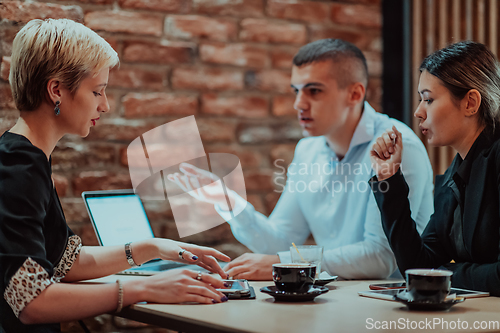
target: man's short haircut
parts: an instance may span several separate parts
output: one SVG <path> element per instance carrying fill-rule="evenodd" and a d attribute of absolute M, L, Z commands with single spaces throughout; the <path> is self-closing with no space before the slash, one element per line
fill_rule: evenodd
<path fill-rule="evenodd" d="M 336 64 L 342 64 L 335 68 L 335 78 L 340 89 L 344 88 L 355 82 L 360 82 L 364 84 L 366 89 L 368 81 L 368 72 L 366 60 L 361 50 L 352 43 L 339 39 L 323 39 L 312 42 L 301 47 L 293 59 L 293 65 L 299 67 L 313 63 L 329 60 Z"/>
<path fill-rule="evenodd" d="M 46 97 L 48 80 L 56 79 L 74 95 L 84 78 L 97 75 L 102 69 L 113 67 L 119 63 L 118 55 L 106 41 L 90 29 L 79 23 L 66 19 L 51 19 L 43 20 L 35 19 L 27 23 L 16 36 L 13 43 L 9 79 L 16 107 L 21 111 L 31 111 L 37 109 Z"/>

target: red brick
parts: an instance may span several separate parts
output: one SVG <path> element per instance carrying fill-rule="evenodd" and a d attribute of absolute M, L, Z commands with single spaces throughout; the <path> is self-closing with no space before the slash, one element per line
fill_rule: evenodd
<path fill-rule="evenodd" d="M 282 193 L 286 185 L 286 182 L 287 178 L 286 171 L 284 173 L 282 167 L 286 167 L 286 165 L 283 165 L 283 161 L 278 161 L 278 166 L 280 167 L 273 166 L 273 172 L 272 181 L 274 185 L 275 189 L 278 193 Z"/>
<path fill-rule="evenodd" d="M 263 91 L 268 91 L 275 92 L 286 93 L 291 91 L 290 85 L 291 75 L 290 71 L 276 70 L 263 70 L 261 71 L 248 71 L 245 76 L 245 81 L 248 87 L 257 89 Z"/>
<path fill-rule="evenodd" d="M 272 113 L 275 116 L 292 116 L 296 117 L 297 116 L 297 112 L 294 108 L 295 96 L 291 95 L 276 95 L 278 96 L 274 96 L 273 100 Z"/>
<path fill-rule="evenodd" d="M 124 166 L 128 167 L 128 159 L 127 152 L 128 146 L 123 146 L 119 148 L 120 163 L 123 167 Z"/>
<path fill-rule="evenodd" d="M 166 64 L 189 63 L 193 61 L 196 47 L 195 43 L 185 42 L 176 42 L 162 41 L 160 44 L 151 42 L 137 42 L 125 42 L 123 56 L 124 61 L 162 64 Z"/>
<path fill-rule="evenodd" d="M 166 80 L 166 73 L 161 70 L 148 70 L 137 68 L 123 66 L 113 69 L 110 73 L 109 82 L 108 87 L 120 87 L 124 88 L 160 90 L 164 87 L 164 80 Z"/>
<path fill-rule="evenodd" d="M 244 172 L 245 183 L 247 191 L 268 191 L 274 189 L 272 178 L 272 171 L 268 170 L 257 170 L 253 171 L 248 171 Z"/>
<path fill-rule="evenodd" d="M 252 194 L 248 195 L 247 196 L 247 201 L 254 206 L 255 210 L 263 214 L 267 214 L 267 211 L 262 198 L 260 195 Z"/>
<path fill-rule="evenodd" d="M 293 58 L 298 51 L 300 47 L 277 47 L 279 48 L 274 48 L 270 51 L 271 57 L 272 67 L 278 68 L 291 69 L 293 64 Z"/>
<path fill-rule="evenodd" d="M 352 3 L 356 4 L 356 3 L 360 4 L 371 5 L 379 5 L 381 4 L 381 0 L 339 0 L 338 2 Z"/>
<path fill-rule="evenodd" d="M 82 227 L 82 223 L 88 224 L 93 234 L 94 233 L 92 228 L 84 202 L 81 198 L 76 198 L 66 197 L 61 199 L 61 205 L 63 209 L 66 220 L 75 233 L 77 231 L 72 228 L 78 225 L 78 229 Z M 81 237 L 82 234 L 79 232 L 76 233 Z"/>
<path fill-rule="evenodd" d="M 9 78 L 9 74 L 11 61 L 11 57 L 4 57 L 6 56 L 2 57 L 2 61 L 0 67 L 0 78 L 3 80 L 8 82 Z"/>
<path fill-rule="evenodd" d="M 267 14 L 272 17 L 304 21 L 314 23 L 323 23 L 329 21 L 329 12 L 330 8 L 328 4 L 314 1 L 280 0 L 269 0 L 267 4 Z"/>
<path fill-rule="evenodd" d="M 106 95 L 108 100 L 109 106 L 110 108 L 109 113 L 113 113 L 116 112 L 117 102 L 117 100 L 114 94 L 110 93 L 107 92 Z"/>
<path fill-rule="evenodd" d="M 78 234 L 82 240 L 82 244 L 86 246 L 99 246 L 99 243 L 95 234 L 95 231 L 89 221 L 88 224 L 83 225 L 79 233 Z M 75 231 L 74 227 L 70 226 L 74 232 Z M 87 213 L 87 217 L 86 220 L 89 220 L 88 215 Z M 63 210 L 66 212 L 66 209 Z M 85 324 L 88 325 L 88 323 Z"/>
<path fill-rule="evenodd" d="M 197 118 L 197 124 L 200 131 L 200 134 L 203 142 L 234 142 L 235 138 L 236 126 L 233 120 L 215 119 Z"/>
<path fill-rule="evenodd" d="M 137 160 L 136 157 L 144 157 L 144 151 L 142 146 L 135 146 L 133 147 L 122 147 L 120 161 L 122 165 L 130 167 L 129 160 L 132 162 L 132 166 L 140 168 L 148 168 L 147 160 L 141 159 Z M 164 159 L 168 159 L 170 155 L 182 154 L 186 147 L 181 144 L 175 145 L 169 145 L 162 148 L 158 146 L 152 148 L 153 150 L 148 152 L 154 155 L 154 160 L 151 160 L 151 167 L 156 168 L 161 167 L 162 170 L 165 166 L 161 163 Z M 148 182 L 141 185 L 140 193 L 144 196 L 156 196 L 155 185 Z M 162 135 L 164 131 L 156 131 L 153 133 L 158 139 L 165 139 Z M 176 184 L 168 183 L 165 185 L 176 188 Z M 169 123 L 168 119 L 164 124 Z M 129 158 L 128 154 L 132 154 Z M 163 171 L 170 173 L 170 171 Z"/>
<path fill-rule="evenodd" d="M 197 244 L 204 246 L 213 246 L 216 244 L 220 244 L 224 242 L 230 241 L 234 241 L 234 237 L 232 234 L 231 229 L 228 223 L 224 223 L 209 230 L 192 235 L 187 237 L 184 237 L 180 240 L 183 242 Z M 213 210 L 209 213 L 213 215 Z"/>
<path fill-rule="evenodd" d="M 89 4 L 106 5 L 112 4 L 115 1 L 113 0 L 75 0 L 81 3 Z M 63 0 L 56 0 L 59 1 L 65 1 Z"/>
<path fill-rule="evenodd" d="M 370 78 L 368 84 L 368 86 L 366 98 L 369 103 L 375 108 L 377 106 L 381 105 L 382 101 L 382 80 L 379 78 Z M 380 112 L 381 111 L 380 107 L 375 109 Z"/>
<path fill-rule="evenodd" d="M 264 0 L 242 0 L 238 1 L 230 0 L 193 0 L 193 9 L 196 13 L 214 15 L 244 17 L 262 17 L 264 14 Z"/>
<path fill-rule="evenodd" d="M 178 68 L 173 70 L 172 77 L 172 85 L 174 89 L 185 89 L 208 90 L 240 90 L 244 88 L 244 77 L 243 72 L 237 70 L 218 68 L 197 68 Z"/>
<path fill-rule="evenodd" d="M 10 129 L 16 122 L 19 117 L 19 112 L 10 110 L 11 111 L 0 111 L 0 135 L 2 135 L 5 131 Z"/>
<path fill-rule="evenodd" d="M 274 209 L 281 195 L 282 188 L 281 186 L 277 186 L 275 190 L 269 193 L 265 196 L 265 204 L 267 209 L 268 215 L 270 215 Z"/>
<path fill-rule="evenodd" d="M 329 38 L 340 39 L 350 42 L 354 44 L 361 49 L 369 49 L 372 42 L 375 37 L 373 33 L 369 33 L 365 31 L 357 29 L 349 30 L 344 29 L 337 26 L 317 25 L 312 25 L 308 27 L 311 34 L 311 39 L 314 40 Z"/>
<path fill-rule="evenodd" d="M 51 155 L 52 157 L 52 167 L 53 171 L 71 171 L 80 167 L 89 167 L 96 168 L 109 166 L 114 163 L 117 155 L 114 145 L 104 144 L 78 143 L 68 142 L 70 143 L 59 143 L 56 147 Z"/>
<path fill-rule="evenodd" d="M 125 118 L 141 118 L 151 116 L 178 115 L 192 115 L 196 114 L 198 107 L 198 99 L 196 96 L 188 95 L 182 95 L 170 93 L 128 93 L 122 100 Z"/>
<path fill-rule="evenodd" d="M 296 144 L 280 144 L 272 147 L 270 154 L 270 162 L 273 167 L 274 173 L 280 175 L 284 172 L 285 174 L 282 176 L 286 176 L 286 170 L 293 159 L 294 155 L 295 148 Z M 282 170 L 285 168 L 285 171 Z"/>
<path fill-rule="evenodd" d="M 341 24 L 356 26 L 375 28 L 380 29 L 382 25 L 382 17 L 381 8 L 378 6 L 354 5 L 348 4 L 332 4 L 331 13 L 331 19 L 334 23 Z"/>
<path fill-rule="evenodd" d="M 3 57 L 4 56 L 10 56 L 12 52 L 12 44 L 15 37 L 19 31 L 22 27 L 21 25 L 5 26 L 4 24 L 0 30 L 0 50 L 2 50 Z M 1 15 L 0 18 L 1 20 Z"/>
<path fill-rule="evenodd" d="M 219 96 L 215 94 L 204 94 L 202 97 L 202 112 L 206 114 L 217 115 L 237 116 L 249 118 L 262 117 L 266 117 L 268 114 L 268 102 L 266 98 L 255 96 Z"/>
<path fill-rule="evenodd" d="M 371 39 L 371 41 L 367 47 L 367 50 L 373 51 L 381 53 L 383 52 L 383 45 L 382 38 L 380 34 L 376 34 L 378 35 L 374 35 Z"/>
<path fill-rule="evenodd" d="M 53 181 L 57 192 L 59 197 L 65 197 L 67 193 L 69 182 L 67 178 L 62 175 L 57 174 L 53 173 L 52 176 Z"/>
<path fill-rule="evenodd" d="M 143 203 L 149 219 L 152 221 L 167 220 L 173 220 L 174 218 L 173 214 L 168 204 L 163 201 L 159 200 L 144 200 Z"/>
<path fill-rule="evenodd" d="M 240 39 L 246 41 L 268 43 L 304 44 L 307 39 L 307 33 L 306 28 L 303 24 L 281 23 L 275 23 L 271 21 L 263 19 L 248 18 L 242 20 L 241 25 Z"/>
<path fill-rule="evenodd" d="M 146 132 L 162 124 L 162 122 L 154 122 L 156 121 L 147 122 L 142 120 L 126 121 L 121 118 L 114 118 L 106 119 L 106 118 L 100 120 L 96 127 L 93 127 L 86 139 L 90 141 L 100 141 L 104 140 L 111 141 L 118 141 L 129 142 Z"/>
<path fill-rule="evenodd" d="M 237 133 L 238 141 L 242 144 L 259 144 L 276 143 L 295 142 L 302 138 L 302 131 L 296 119 L 282 119 L 278 122 L 269 123 L 269 119 L 267 119 L 266 123 L 242 123 L 237 126 Z"/>
<path fill-rule="evenodd" d="M 382 56 L 380 52 L 365 51 L 364 54 L 367 62 L 368 70 L 370 76 L 381 76 L 382 74 Z"/>
<path fill-rule="evenodd" d="M 117 32 L 135 34 L 158 36 L 162 35 L 163 20 L 162 17 L 152 14 L 129 12 L 122 11 L 118 12 L 109 10 L 110 11 L 98 11 L 90 12 L 85 14 L 85 23 L 90 29 L 99 30 L 110 32 Z"/>
<path fill-rule="evenodd" d="M 225 64 L 237 66 L 260 68 L 266 67 L 270 60 L 267 49 L 261 46 L 242 44 L 232 44 L 212 43 L 210 44 L 202 44 L 200 47 L 200 57 L 203 62 L 219 64 Z"/>
<path fill-rule="evenodd" d="M 190 2 L 185 0 L 119 0 L 120 7 L 130 9 L 147 9 L 156 11 L 160 11 L 172 13 L 182 13 L 189 12 L 190 6 Z"/>
<path fill-rule="evenodd" d="M 17 22 L 21 22 L 26 23 L 32 19 L 61 18 L 66 18 L 81 22 L 83 21 L 83 12 L 81 8 L 77 6 L 65 6 L 46 3 L 13 1 L 4 1 L 0 3 L 0 19 Z"/>
<path fill-rule="evenodd" d="M 117 174 L 112 172 L 104 171 L 84 171 L 86 172 L 81 172 L 78 176 L 74 178 L 72 182 L 74 195 L 79 196 L 83 191 L 100 190 L 122 189 L 131 188 L 132 186 L 129 174 L 128 173 Z"/>
<path fill-rule="evenodd" d="M 218 145 L 214 145 L 206 146 L 205 149 L 207 153 L 226 153 L 235 155 L 239 158 L 241 165 L 243 169 L 257 168 L 261 166 L 263 159 L 262 154 L 257 150 L 253 148 L 245 148 L 235 144 L 230 146 L 217 144 Z"/>
<path fill-rule="evenodd" d="M 103 36 L 101 35 L 110 45 L 118 54 L 119 52 L 119 43 L 117 39 L 107 36 Z"/>
<path fill-rule="evenodd" d="M 1 86 L 0 84 L 0 109 L 16 109 L 16 108 L 12 95 L 11 91 L 10 86 L 6 84 L 2 84 Z"/>
<path fill-rule="evenodd" d="M 235 19 L 219 18 L 212 18 L 194 15 L 177 16 L 168 16 L 165 22 L 165 31 L 167 35 L 176 38 L 191 39 L 196 38 L 200 38 L 219 41 L 231 41 L 237 39 L 237 32 L 238 28 Z"/>

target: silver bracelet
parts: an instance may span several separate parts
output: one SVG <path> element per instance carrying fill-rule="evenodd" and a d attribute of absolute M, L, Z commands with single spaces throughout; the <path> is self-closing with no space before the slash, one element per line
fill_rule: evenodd
<path fill-rule="evenodd" d="M 117 313 L 121 312 L 121 311 L 123 307 L 123 286 L 120 280 L 119 279 L 115 281 L 118 285 L 118 305 L 116 311 Z"/>
<path fill-rule="evenodd" d="M 136 264 L 136 262 L 134 260 L 132 255 L 131 242 L 125 244 L 125 251 L 126 257 L 128 262 L 131 267 L 137 267 L 141 265 Z"/>

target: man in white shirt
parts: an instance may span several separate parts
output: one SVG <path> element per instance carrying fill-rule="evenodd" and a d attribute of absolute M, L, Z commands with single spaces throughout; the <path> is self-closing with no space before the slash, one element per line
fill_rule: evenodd
<path fill-rule="evenodd" d="M 373 142 L 387 129 L 395 125 L 402 134 L 405 151 L 401 168 L 410 187 L 409 200 L 418 231 L 422 232 L 433 210 L 432 194 L 433 188 L 433 172 L 425 149 L 421 141 L 407 125 L 376 112 L 365 100 L 368 75 L 366 61 L 361 51 L 353 44 L 337 39 L 323 39 L 303 46 L 293 58 L 291 85 L 296 94 L 295 106 L 305 137 L 297 145 L 293 161 L 288 169 L 287 182 L 272 214 L 268 217 L 256 211 L 251 205 L 232 191 L 228 191 L 230 204 L 237 211 L 244 207 L 243 212 L 231 219 L 225 196 L 204 193 L 199 198 L 214 203 L 219 214 L 228 221 L 235 237 L 255 253 L 241 255 L 224 267 L 230 277 L 253 280 L 268 280 L 272 278 L 272 263 L 290 261 L 289 248 L 292 243 L 303 244 L 311 233 L 318 245 L 324 246 L 322 268 L 330 274 L 346 279 L 383 279 L 391 275 L 398 267 L 382 228 L 380 214 L 368 183 L 372 173 L 369 155 Z M 189 186 L 189 177 L 210 177 L 209 173 L 183 164 L 180 174 L 169 175 L 169 179 L 185 188 Z"/>

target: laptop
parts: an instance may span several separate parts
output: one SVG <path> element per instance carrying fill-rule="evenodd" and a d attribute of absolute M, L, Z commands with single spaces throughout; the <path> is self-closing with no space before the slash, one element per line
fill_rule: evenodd
<path fill-rule="evenodd" d="M 99 243 L 102 246 L 124 245 L 128 242 L 132 242 L 142 240 L 154 238 L 154 235 L 143 205 L 139 197 L 132 189 L 128 190 L 86 191 L 81 194 L 82 196 Z M 173 261 L 155 259 L 137 267 L 128 269 L 117 274 L 150 275 L 156 274 L 162 271 L 174 268 L 183 267 L 200 271 L 207 271 L 196 265 L 190 265 Z"/>

